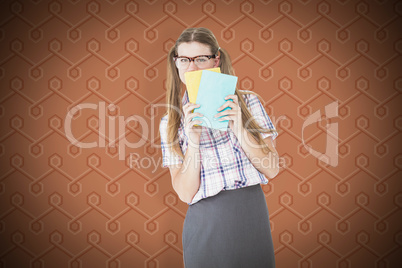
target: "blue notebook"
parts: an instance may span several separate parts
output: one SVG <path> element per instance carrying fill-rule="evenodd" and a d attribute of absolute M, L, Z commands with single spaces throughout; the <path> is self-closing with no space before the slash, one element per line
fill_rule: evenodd
<path fill-rule="evenodd" d="M 227 100 L 224 99 L 227 95 L 234 94 L 238 78 L 235 76 L 220 73 L 204 70 L 202 72 L 200 84 L 197 95 L 196 103 L 201 107 L 194 109 L 194 112 L 198 112 L 204 115 L 204 117 L 196 117 L 192 120 L 202 120 L 201 126 L 208 127 L 216 129 L 223 131 L 227 131 L 228 124 L 228 120 L 220 121 L 219 122 L 219 118 L 213 117 L 218 113 L 217 109 L 223 105 Z M 225 108 L 230 110 L 230 107 Z"/>

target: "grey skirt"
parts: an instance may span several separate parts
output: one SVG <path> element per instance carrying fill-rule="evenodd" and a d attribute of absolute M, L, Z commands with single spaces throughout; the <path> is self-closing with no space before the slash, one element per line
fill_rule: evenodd
<path fill-rule="evenodd" d="M 209 197 L 189 206 L 184 223 L 183 230 L 183 253 L 185 268 L 238 268 L 242 267 L 265 268 L 271 268 L 275 267 L 274 251 L 269 220 L 269 216 L 265 197 L 260 184 L 234 190 L 227 190 L 221 192 L 215 196 Z"/>

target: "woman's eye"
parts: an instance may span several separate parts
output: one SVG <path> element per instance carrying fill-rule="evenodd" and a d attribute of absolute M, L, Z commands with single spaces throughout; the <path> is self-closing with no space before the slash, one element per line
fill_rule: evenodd
<path fill-rule="evenodd" d="M 189 60 L 186 58 L 181 58 L 180 61 L 180 63 L 187 63 Z"/>
<path fill-rule="evenodd" d="M 205 58 L 197 58 L 196 61 L 200 63 L 203 63 L 207 61 L 207 59 Z"/>

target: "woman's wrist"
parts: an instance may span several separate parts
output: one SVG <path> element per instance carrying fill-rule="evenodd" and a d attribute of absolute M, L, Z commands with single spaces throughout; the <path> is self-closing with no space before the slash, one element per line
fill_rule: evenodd
<path fill-rule="evenodd" d="M 243 146 L 244 143 L 251 140 L 249 139 L 248 135 L 248 131 L 243 127 L 240 127 L 236 132 L 233 132 L 234 134 L 237 138 L 240 144 Z"/>

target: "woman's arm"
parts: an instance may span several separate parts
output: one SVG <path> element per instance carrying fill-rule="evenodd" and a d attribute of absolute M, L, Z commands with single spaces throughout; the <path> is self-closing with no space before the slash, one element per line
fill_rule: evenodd
<path fill-rule="evenodd" d="M 182 164 L 169 166 L 169 168 L 172 180 L 172 185 L 179 197 L 183 202 L 190 203 L 197 192 L 199 188 L 200 184 L 200 171 L 199 150 L 199 146 L 189 146 L 184 157 Z"/>
<path fill-rule="evenodd" d="M 270 150 L 268 154 L 264 153 L 261 147 L 252 135 L 247 131 L 243 127 L 242 134 L 237 136 L 243 150 L 251 162 L 257 170 L 269 178 L 274 178 L 278 174 L 279 170 L 279 157 L 277 152 L 275 148 L 271 137 L 264 138 L 264 141 L 267 145 Z"/>
<path fill-rule="evenodd" d="M 184 131 L 187 138 L 188 145 L 182 164 L 174 166 L 169 166 L 169 168 L 172 180 L 172 185 L 179 197 L 183 202 L 190 203 L 200 187 L 200 174 L 201 170 L 199 144 L 202 131 L 202 127 L 195 125 L 203 123 L 201 120 L 192 120 L 196 117 L 202 117 L 203 115 L 196 112 L 190 112 L 201 105 L 195 104 L 189 102 L 183 107 L 184 117 Z"/>
<path fill-rule="evenodd" d="M 224 99 L 229 100 L 217 110 L 220 112 L 214 116 L 222 120 L 229 120 L 229 126 L 237 138 L 250 161 L 256 168 L 259 171 L 267 177 L 272 178 L 278 174 L 279 170 L 279 158 L 272 141 L 272 138 L 268 137 L 263 140 L 268 146 L 271 152 L 265 153 L 263 152 L 262 147 L 244 127 L 242 123 L 242 116 L 237 95 L 229 95 Z M 231 110 L 222 110 L 229 106 Z"/>

